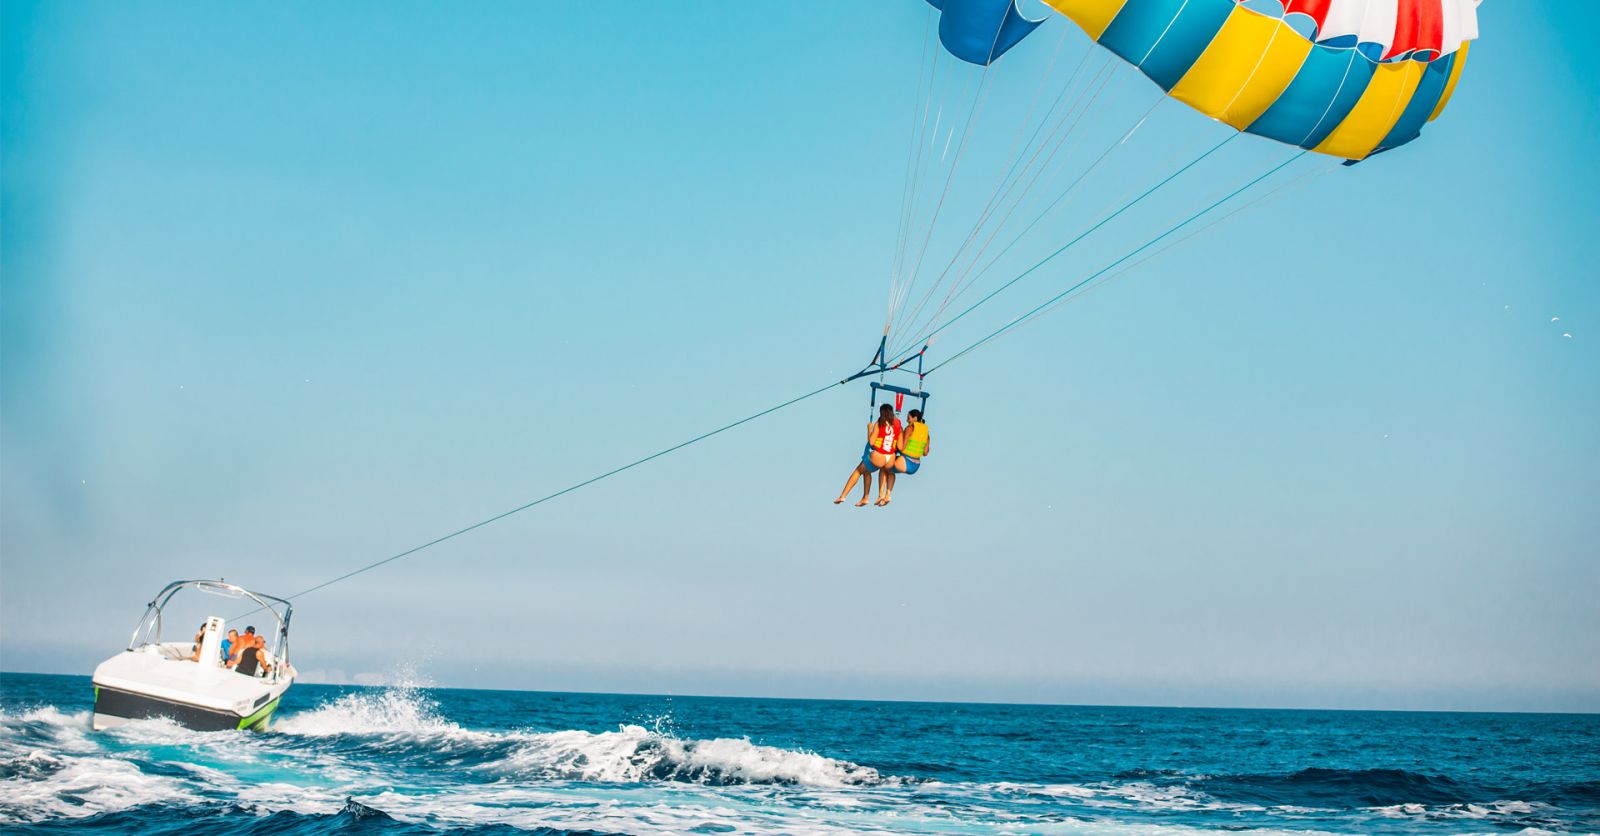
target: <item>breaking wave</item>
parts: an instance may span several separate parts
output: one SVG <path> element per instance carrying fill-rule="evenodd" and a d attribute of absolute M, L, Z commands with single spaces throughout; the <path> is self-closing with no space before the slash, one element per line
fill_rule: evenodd
<path fill-rule="evenodd" d="M 901 783 L 903 779 L 883 776 L 873 768 L 802 751 L 755 744 L 746 739 L 682 739 L 660 730 L 629 724 L 612 731 L 496 732 L 467 730 L 441 716 L 437 704 L 415 688 L 398 687 L 375 693 L 349 693 L 317 709 L 283 718 L 274 729 L 281 733 L 309 738 L 346 738 L 352 746 L 374 746 L 394 757 L 419 760 L 446 758 L 457 768 L 467 768 L 490 775 L 521 779 L 624 783 L 667 781 L 719 786 L 761 784 L 816 787 L 881 786 Z"/>

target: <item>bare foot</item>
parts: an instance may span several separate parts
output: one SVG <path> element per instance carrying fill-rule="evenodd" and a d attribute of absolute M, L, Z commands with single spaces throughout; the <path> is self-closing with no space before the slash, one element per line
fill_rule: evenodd
<path fill-rule="evenodd" d="M 868 499 L 864 498 L 855 504 L 855 507 L 862 507 L 868 504 Z"/>
<path fill-rule="evenodd" d="M 837 505 L 842 503 L 844 501 L 844 497 L 841 496 L 833 501 L 833 504 Z"/>

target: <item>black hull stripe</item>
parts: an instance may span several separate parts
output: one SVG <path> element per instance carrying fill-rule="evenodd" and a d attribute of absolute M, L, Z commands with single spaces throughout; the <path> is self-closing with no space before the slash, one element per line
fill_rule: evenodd
<path fill-rule="evenodd" d="M 239 728 L 246 715 L 164 700 L 144 695 L 97 686 L 96 690 L 94 713 L 127 719 L 169 718 L 186 727 L 201 731 L 231 730 Z"/>

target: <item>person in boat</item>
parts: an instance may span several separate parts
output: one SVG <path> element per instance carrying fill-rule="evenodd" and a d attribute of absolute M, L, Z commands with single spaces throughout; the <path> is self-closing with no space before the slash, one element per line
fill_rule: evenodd
<path fill-rule="evenodd" d="M 221 643 L 221 659 L 225 665 L 229 663 L 233 646 L 238 644 L 239 636 L 237 629 L 230 629 L 226 637 Z"/>
<path fill-rule="evenodd" d="M 926 423 L 922 419 L 921 410 L 913 409 L 907 413 L 907 423 L 899 439 L 897 453 L 890 467 L 885 469 L 884 477 L 887 481 L 887 498 L 878 504 L 885 505 L 891 499 L 897 474 L 914 475 L 920 467 L 921 459 L 930 451 L 931 437 Z"/>
<path fill-rule="evenodd" d="M 272 653 L 267 650 L 264 636 L 258 635 L 256 640 L 257 648 L 257 657 L 260 664 L 263 675 L 270 675 L 277 661 Z"/>
<path fill-rule="evenodd" d="M 236 667 L 243 650 L 262 637 L 257 635 L 254 626 L 247 626 L 245 633 L 241 634 L 239 642 L 234 645 L 232 649 L 232 654 L 227 664 L 228 667 Z"/>
<path fill-rule="evenodd" d="M 240 638 L 243 647 L 233 668 L 238 673 L 249 676 L 256 676 L 259 669 L 264 671 L 265 665 L 262 657 L 264 642 L 259 636 Z"/>
<path fill-rule="evenodd" d="M 198 662 L 200 659 L 201 647 L 205 633 L 206 623 L 202 622 L 194 638 L 193 648 L 191 656 L 188 660 Z"/>
<path fill-rule="evenodd" d="M 858 481 L 864 477 L 862 498 L 854 507 L 861 507 L 869 504 L 873 472 L 879 472 L 880 497 L 877 505 L 887 505 L 886 469 L 892 465 L 903 429 L 900 420 L 895 417 L 893 407 L 888 404 L 881 404 L 877 419 L 869 423 L 867 444 L 860 461 L 851 474 L 843 490 L 833 504 L 841 504 Z"/>

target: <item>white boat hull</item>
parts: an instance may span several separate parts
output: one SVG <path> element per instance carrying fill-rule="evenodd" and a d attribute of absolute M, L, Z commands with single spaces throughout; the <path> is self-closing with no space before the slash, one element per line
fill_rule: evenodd
<path fill-rule="evenodd" d="M 95 706 L 92 723 L 95 730 L 116 727 L 136 719 L 165 717 L 197 730 L 265 729 L 294 678 L 292 667 L 282 671 L 274 678 L 242 675 L 216 664 L 203 664 L 189 660 L 184 654 L 187 646 L 179 644 L 151 645 L 119 653 L 97 667 L 94 674 Z"/>

